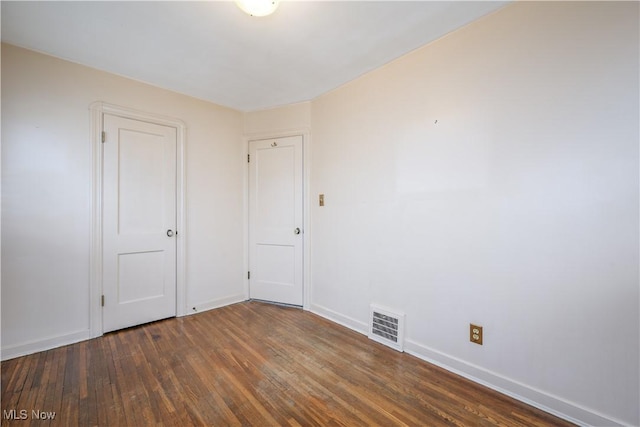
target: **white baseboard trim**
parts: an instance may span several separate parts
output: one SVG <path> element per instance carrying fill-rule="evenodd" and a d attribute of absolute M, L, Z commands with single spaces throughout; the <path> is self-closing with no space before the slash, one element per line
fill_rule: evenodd
<path fill-rule="evenodd" d="M 624 422 L 570 402 L 558 397 L 505 377 L 465 361 L 435 350 L 407 338 L 404 345 L 405 352 L 475 382 L 549 413 L 579 425 L 588 426 L 625 426 Z M 80 331 L 49 338 L 1 347 L 0 360 L 6 360 L 87 340 L 91 338 L 90 329 Z M 341 314 L 328 308 L 312 303 L 309 311 L 338 324 L 365 335 L 368 333 L 368 325 L 356 319 Z M 246 297 L 243 293 L 209 301 L 193 306 L 187 315 L 209 310 L 245 301 Z"/>
<path fill-rule="evenodd" d="M 362 334 L 367 335 L 368 333 L 368 324 L 367 324 L 355 319 L 341 314 L 328 308 L 315 304 L 310 304 L 310 310 L 311 312 L 327 319 L 335 323 L 339 324 Z"/>
<path fill-rule="evenodd" d="M 539 409 L 581 426 L 605 426 L 610 427 L 627 425 L 622 421 L 602 414 L 595 411 L 567 401 L 561 398 L 523 384 L 462 360 L 430 348 L 407 338 L 404 344 L 404 351 L 423 360 L 515 399 Z M 368 330 L 368 325 L 356 319 L 341 314 L 328 308 L 315 304 L 311 304 L 310 311 L 329 320 L 367 336 Z"/>
<path fill-rule="evenodd" d="M 185 315 L 189 315 L 196 314 L 201 312 L 223 307 L 229 305 L 245 301 L 248 300 L 244 294 L 238 294 L 225 297 L 207 301 L 193 306 L 189 306 Z"/>
<path fill-rule="evenodd" d="M 532 406 L 581 426 L 623 426 L 625 423 L 570 402 L 558 397 L 513 380 L 425 346 L 414 341 L 406 339 L 404 348 L 406 352 L 446 370 Z"/>
<path fill-rule="evenodd" d="M 2 347 L 0 351 L 0 360 L 7 360 L 71 344 L 91 339 L 91 331 L 88 329 L 73 333 L 37 340 Z M 194 314 L 212 309 L 218 308 L 247 300 L 244 294 L 239 294 L 218 299 L 212 300 L 190 307 L 186 315 Z"/>
<path fill-rule="evenodd" d="M 4 361 L 18 357 L 67 345 L 90 339 L 91 337 L 91 331 L 88 329 L 80 331 L 39 340 L 35 340 L 24 343 L 16 344 L 2 347 L 0 359 Z"/>

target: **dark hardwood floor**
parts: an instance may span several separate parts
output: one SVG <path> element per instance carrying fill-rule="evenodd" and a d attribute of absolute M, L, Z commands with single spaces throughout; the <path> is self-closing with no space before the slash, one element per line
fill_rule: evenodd
<path fill-rule="evenodd" d="M 107 334 L 100 338 L 2 362 L 2 425 L 119 426 L 172 425 L 339 426 L 567 426 L 571 424 L 408 355 L 394 351 L 359 334 L 303 310 L 253 302 L 245 302 L 187 317 L 170 319 Z M 40 417 L 55 411 L 54 420 L 39 420 L 33 411 L 42 411 Z"/>

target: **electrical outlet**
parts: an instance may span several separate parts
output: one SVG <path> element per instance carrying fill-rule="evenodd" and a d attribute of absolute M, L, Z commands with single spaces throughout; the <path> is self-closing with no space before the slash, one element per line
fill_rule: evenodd
<path fill-rule="evenodd" d="M 483 343 L 483 327 L 478 325 L 470 324 L 470 341 L 477 344 L 482 345 Z"/>

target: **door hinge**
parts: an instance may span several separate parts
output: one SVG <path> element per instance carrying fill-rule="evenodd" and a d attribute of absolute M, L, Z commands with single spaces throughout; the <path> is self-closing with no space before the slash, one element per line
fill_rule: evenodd
<path fill-rule="evenodd" d="M 102 143 L 105 143 L 106 139 L 106 132 L 104 131 L 102 131 L 101 135 L 101 139 Z"/>
<path fill-rule="evenodd" d="M 247 162 L 250 163 L 250 154 L 248 154 L 247 157 Z"/>
<path fill-rule="evenodd" d="M 248 279 L 250 279 L 250 271 L 248 271 Z"/>
<path fill-rule="evenodd" d="M 101 306 L 104 307 L 105 303 L 105 297 L 103 294 L 101 297 Z"/>

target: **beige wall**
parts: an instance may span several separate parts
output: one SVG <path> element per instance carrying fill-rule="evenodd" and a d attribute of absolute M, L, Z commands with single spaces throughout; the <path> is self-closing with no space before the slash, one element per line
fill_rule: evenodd
<path fill-rule="evenodd" d="M 2 247 L 2 357 L 87 337 L 89 325 L 89 255 L 91 218 L 92 160 L 89 105 L 96 100 L 183 120 L 187 126 L 186 153 L 186 293 L 188 313 L 195 307 L 200 310 L 243 299 L 242 253 L 243 210 L 242 115 L 238 112 L 189 97 L 8 45 L 2 45 Z"/>
<path fill-rule="evenodd" d="M 292 132 L 298 132 L 310 129 L 311 123 L 311 102 L 301 103 L 270 109 L 246 113 L 244 115 L 244 130 L 245 136 L 259 135 L 286 134 Z"/>
<path fill-rule="evenodd" d="M 369 304 L 374 303 L 407 313 L 406 350 L 573 420 L 592 425 L 639 424 L 639 367 L 640 353 L 638 185 L 639 83 L 638 3 L 632 2 L 519 2 L 478 21 L 311 102 L 311 134 L 313 138 L 310 185 L 312 310 L 362 332 L 367 331 Z M 485 326 L 484 346 L 468 343 L 470 322 Z M 269 111 L 272 122 L 286 121 L 290 114 L 286 109 Z M 326 206 L 321 208 L 313 202 L 324 192 Z"/>
<path fill-rule="evenodd" d="M 241 115 L 216 106 L 5 45 L 2 57 L 2 248 L 2 347 L 84 330 L 87 324 L 90 164 L 88 104 L 100 100 L 183 119 L 187 125 L 188 302 L 210 307 L 242 292 L 243 183 L 246 163 L 235 163 L 250 137 L 310 127 L 314 151 L 307 150 L 308 197 L 315 202 L 318 193 L 325 193 L 326 207 L 309 206 L 311 310 L 363 332 L 367 327 L 370 302 L 407 313 L 406 350 L 585 425 L 639 424 L 640 352 L 638 129 L 638 4 L 634 2 L 518 2 L 309 103 Z M 467 342 L 470 321 L 486 327 L 483 347 Z M 244 131 L 245 144 L 237 143 Z"/>

